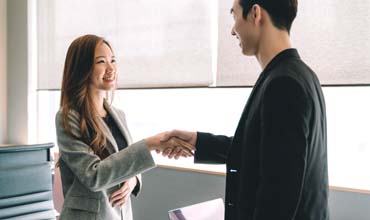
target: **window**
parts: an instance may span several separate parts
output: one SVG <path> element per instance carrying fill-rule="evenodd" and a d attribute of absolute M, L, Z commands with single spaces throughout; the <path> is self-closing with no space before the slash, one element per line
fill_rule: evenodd
<path fill-rule="evenodd" d="M 66 0 L 62 1 L 38 0 L 38 106 L 37 117 L 38 125 L 37 134 L 39 142 L 56 142 L 54 118 L 59 106 L 61 76 L 63 64 L 67 47 L 74 38 L 83 34 L 92 33 L 104 36 L 112 43 L 118 58 L 121 77 L 120 88 L 137 88 L 116 90 L 115 105 L 126 112 L 131 133 L 136 141 L 159 132 L 176 128 L 186 130 L 196 130 L 233 136 L 241 113 L 251 91 L 248 87 L 254 84 L 260 70 L 254 58 L 246 58 L 241 55 L 236 41 L 230 34 L 232 19 L 229 12 L 232 3 L 227 1 L 201 0 L 176 1 L 170 0 L 136 1 L 111 0 L 102 2 L 97 0 L 81 1 Z M 348 2 L 331 0 L 323 2 L 316 0 L 301 2 L 297 18 L 292 30 L 292 40 L 299 50 L 303 58 L 318 74 L 323 84 L 335 86 L 323 87 L 327 106 L 328 130 L 329 185 L 370 190 L 370 177 L 367 170 L 370 165 L 370 139 L 368 135 L 370 128 L 370 102 L 366 101 L 370 98 L 370 45 L 368 41 L 370 37 L 369 24 L 370 7 L 352 5 L 347 7 Z M 155 154 L 155 160 L 162 164 L 224 172 L 224 165 L 194 165 L 191 159 L 184 159 L 174 162 Z M 183 88 L 164 89 L 168 87 L 187 87 Z M 236 88 L 221 88 L 226 86 Z"/>
<path fill-rule="evenodd" d="M 170 89 L 120 90 L 116 91 L 114 105 L 125 111 L 130 129 L 134 140 L 137 141 L 149 136 L 166 130 L 179 129 L 194 131 L 201 131 L 232 136 L 235 130 L 244 106 L 251 90 L 250 88 L 204 88 L 190 89 Z M 327 107 L 328 127 L 328 149 L 329 177 L 330 185 L 337 186 L 370 190 L 370 177 L 367 173 L 370 166 L 370 141 L 368 132 L 370 128 L 370 102 L 365 101 L 370 97 L 370 87 L 324 87 L 324 93 Z M 56 142 L 55 132 L 54 121 L 55 114 L 59 107 L 60 91 L 39 91 L 39 142 Z M 225 171 L 225 165 L 193 165 L 193 158 L 181 159 L 177 161 L 166 159 L 154 153 L 156 162 L 160 164 L 221 172 Z"/>

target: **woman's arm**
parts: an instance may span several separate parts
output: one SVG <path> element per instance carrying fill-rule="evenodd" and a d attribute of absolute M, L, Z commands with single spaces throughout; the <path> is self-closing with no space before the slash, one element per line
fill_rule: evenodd
<path fill-rule="evenodd" d="M 82 183 L 88 188 L 93 191 L 99 191 L 106 188 L 109 188 L 139 174 L 155 167 L 154 161 L 151 155 L 150 150 L 146 142 L 142 140 L 132 144 L 123 150 L 109 156 L 102 161 L 85 142 L 73 137 L 66 132 L 62 125 L 61 111 L 56 114 L 56 121 L 57 139 L 61 158 L 73 172 L 80 181 Z M 77 137 L 81 137 L 78 121 L 79 119 L 76 114 L 70 114 L 68 117 L 68 121 L 73 133 Z"/>

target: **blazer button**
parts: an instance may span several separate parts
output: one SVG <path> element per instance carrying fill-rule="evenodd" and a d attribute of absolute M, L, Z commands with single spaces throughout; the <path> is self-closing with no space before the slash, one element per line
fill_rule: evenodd
<path fill-rule="evenodd" d="M 237 173 L 239 171 L 235 169 L 230 169 L 229 172 L 232 173 Z"/>
<path fill-rule="evenodd" d="M 227 204 L 229 207 L 234 207 L 234 204 L 230 202 Z"/>

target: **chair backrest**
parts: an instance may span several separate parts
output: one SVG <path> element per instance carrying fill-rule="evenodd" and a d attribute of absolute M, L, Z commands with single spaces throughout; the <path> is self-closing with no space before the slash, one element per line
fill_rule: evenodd
<path fill-rule="evenodd" d="M 51 142 L 50 144 L 26 145 L 0 145 L 0 219 L 55 219 L 55 214 L 53 205 L 52 190 L 52 177 L 50 163 L 50 148 L 54 146 Z"/>
<path fill-rule="evenodd" d="M 54 154 L 54 160 L 55 164 L 54 169 L 54 173 L 53 192 L 53 196 L 54 206 L 57 212 L 60 213 L 61 213 L 62 208 L 64 200 L 64 196 L 63 195 L 61 178 L 59 166 L 58 168 L 56 165 L 59 159 L 59 154 L 60 153 L 56 152 Z"/>

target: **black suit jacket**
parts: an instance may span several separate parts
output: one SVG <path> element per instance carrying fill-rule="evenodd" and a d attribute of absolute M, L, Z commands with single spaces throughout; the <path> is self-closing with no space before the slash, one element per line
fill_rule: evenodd
<path fill-rule="evenodd" d="M 230 220 L 325 220 L 329 219 L 328 206 L 327 141 L 325 103 L 319 80 L 314 73 L 300 58 L 295 49 L 287 49 L 276 56 L 267 66 L 261 74 L 254 87 L 243 112 L 234 137 L 220 136 L 198 132 L 195 156 L 195 162 L 202 163 L 227 163 L 225 206 L 225 219 Z"/>

